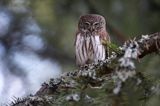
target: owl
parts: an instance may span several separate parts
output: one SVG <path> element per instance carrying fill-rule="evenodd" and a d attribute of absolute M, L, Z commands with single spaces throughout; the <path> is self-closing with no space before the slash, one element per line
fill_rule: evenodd
<path fill-rule="evenodd" d="M 75 48 L 76 60 L 76 64 L 79 66 L 83 66 L 87 64 L 95 63 L 96 62 L 105 60 L 107 53 L 103 44 L 102 45 L 102 41 L 105 41 L 110 42 L 110 38 L 107 31 L 106 30 L 106 22 L 104 17 L 100 15 L 94 14 L 88 14 L 80 17 L 78 24 L 78 30 L 76 34 L 75 41 Z"/>

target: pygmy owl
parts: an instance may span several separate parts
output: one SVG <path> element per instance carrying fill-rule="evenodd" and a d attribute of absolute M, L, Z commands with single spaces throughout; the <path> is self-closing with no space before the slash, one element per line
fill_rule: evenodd
<path fill-rule="evenodd" d="M 94 63 L 100 60 L 102 61 L 106 58 L 107 54 L 107 53 L 104 46 L 102 45 L 102 41 L 105 41 L 110 42 L 110 38 L 107 31 L 106 30 L 106 25 L 105 18 L 103 16 L 95 14 L 88 14 L 80 17 L 78 25 L 78 30 L 76 34 L 75 43 L 75 44 L 76 62 L 78 66 L 84 66 L 86 64 Z"/>

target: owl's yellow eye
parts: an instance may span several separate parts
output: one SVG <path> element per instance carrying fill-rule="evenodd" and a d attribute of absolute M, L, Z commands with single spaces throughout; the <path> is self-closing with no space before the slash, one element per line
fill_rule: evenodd
<path fill-rule="evenodd" d="M 84 24 L 84 28 L 87 29 L 89 28 L 90 24 L 89 22 L 85 22 Z"/>
<path fill-rule="evenodd" d="M 100 24 L 98 23 L 93 24 L 96 26 Z"/>
<path fill-rule="evenodd" d="M 99 22 L 95 22 L 94 25 L 99 25 Z"/>
<path fill-rule="evenodd" d="M 100 23 L 96 22 L 95 21 L 94 25 L 96 28 L 100 27 Z"/>

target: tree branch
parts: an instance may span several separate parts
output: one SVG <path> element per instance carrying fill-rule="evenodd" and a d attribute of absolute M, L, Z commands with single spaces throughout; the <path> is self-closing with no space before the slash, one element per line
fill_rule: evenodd
<path fill-rule="evenodd" d="M 135 66 L 133 60 L 137 60 L 138 58 L 142 58 L 147 55 L 153 53 L 158 53 L 160 50 L 160 32 L 149 35 L 142 35 L 141 39 L 136 39 L 128 41 L 122 46 L 120 50 L 120 54 L 114 53 L 104 61 L 101 61 L 97 63 L 87 65 L 76 70 L 72 72 L 70 72 L 63 74 L 60 78 L 52 79 L 48 83 L 44 83 L 40 89 L 36 94 L 25 98 L 26 99 L 18 99 L 11 104 L 10 106 L 28 106 L 28 105 L 25 104 L 32 104 L 30 106 L 48 106 L 48 104 L 55 104 L 60 103 L 56 101 L 61 101 L 61 104 L 71 101 L 77 102 L 81 100 L 83 100 L 92 101 L 92 100 L 88 95 L 84 93 L 87 88 L 96 88 L 103 89 L 104 87 L 108 89 L 109 86 L 104 86 L 109 83 L 114 81 L 115 82 L 111 84 L 114 86 L 110 89 L 114 92 L 109 92 L 115 95 L 119 94 L 121 91 L 121 89 L 128 78 L 132 78 L 136 75 Z M 63 100 L 58 98 L 63 97 Z"/>
<path fill-rule="evenodd" d="M 138 44 L 140 45 L 139 52 L 140 50 L 139 58 L 142 58 L 147 55 L 155 52 L 159 52 L 160 50 L 160 32 L 155 33 L 150 35 L 142 35 L 142 37 L 138 42 Z"/>

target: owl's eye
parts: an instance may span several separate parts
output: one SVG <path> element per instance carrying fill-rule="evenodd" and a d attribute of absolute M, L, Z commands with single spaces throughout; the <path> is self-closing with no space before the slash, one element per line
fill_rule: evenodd
<path fill-rule="evenodd" d="M 96 28 L 100 26 L 101 25 L 97 22 L 95 22 L 94 25 Z"/>
<path fill-rule="evenodd" d="M 89 28 L 90 24 L 91 23 L 86 22 L 84 23 L 84 27 L 85 29 Z"/>

